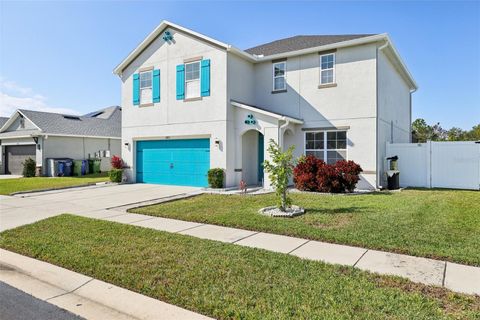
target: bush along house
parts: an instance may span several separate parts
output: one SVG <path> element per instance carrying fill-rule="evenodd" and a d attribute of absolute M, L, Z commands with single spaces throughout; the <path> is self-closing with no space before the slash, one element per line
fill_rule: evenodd
<path fill-rule="evenodd" d="M 211 168 L 224 168 L 226 187 L 238 186 L 241 180 L 250 185 L 271 186 L 261 164 L 268 156 L 266 149 L 271 138 L 285 148 L 295 144 L 294 156 L 313 155 L 331 164 L 341 159 L 353 160 L 363 168 L 358 188 L 377 188 L 385 185 L 384 168 L 386 142 L 410 142 L 411 94 L 417 86 L 387 34 L 329 35 L 294 36 L 243 50 L 167 21 L 162 21 L 114 70 L 122 82 L 122 154 L 126 167 L 125 173 L 129 181 L 176 185 L 207 186 L 207 171 Z"/>

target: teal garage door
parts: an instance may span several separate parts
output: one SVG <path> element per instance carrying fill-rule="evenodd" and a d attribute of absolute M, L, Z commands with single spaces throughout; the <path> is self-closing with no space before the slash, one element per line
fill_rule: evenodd
<path fill-rule="evenodd" d="M 194 186 L 204 187 L 208 185 L 207 178 L 207 173 L 210 167 L 210 143 L 209 139 L 185 139 L 183 140 L 166 140 L 144 141 L 138 141 L 136 145 L 137 153 L 136 161 L 137 167 L 136 173 L 137 177 L 137 182 L 159 184 L 173 185 Z"/>

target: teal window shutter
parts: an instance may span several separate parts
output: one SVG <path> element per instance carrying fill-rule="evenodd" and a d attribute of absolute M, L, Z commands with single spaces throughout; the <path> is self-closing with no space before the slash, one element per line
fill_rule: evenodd
<path fill-rule="evenodd" d="M 201 61 L 201 95 L 202 97 L 206 96 L 210 96 L 210 59 L 206 59 Z"/>
<path fill-rule="evenodd" d="M 185 69 L 183 64 L 181 65 L 177 65 L 176 68 L 176 99 L 179 100 L 183 100 L 185 96 Z"/>
<path fill-rule="evenodd" d="M 139 105 L 140 103 L 140 82 L 139 78 L 140 78 L 139 74 L 134 74 L 133 77 L 133 104 L 135 105 Z"/>
<path fill-rule="evenodd" d="M 153 76 L 152 91 L 153 103 L 161 102 L 160 101 L 160 70 L 158 69 L 154 70 L 153 71 Z"/>

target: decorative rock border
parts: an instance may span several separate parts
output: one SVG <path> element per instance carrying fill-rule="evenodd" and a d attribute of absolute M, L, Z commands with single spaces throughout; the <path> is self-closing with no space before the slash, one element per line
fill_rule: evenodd
<path fill-rule="evenodd" d="M 286 209 L 286 211 L 281 211 L 278 207 L 274 206 L 271 206 L 260 209 L 258 212 L 263 215 L 274 217 L 289 217 L 289 218 L 297 216 L 302 215 L 305 213 L 305 209 L 295 205 L 292 205 L 292 206 Z"/>

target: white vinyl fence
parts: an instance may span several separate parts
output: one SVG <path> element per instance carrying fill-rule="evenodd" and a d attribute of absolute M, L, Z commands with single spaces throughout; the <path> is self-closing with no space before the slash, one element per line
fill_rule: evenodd
<path fill-rule="evenodd" d="M 472 142 L 430 142 L 424 143 L 397 143 L 391 144 L 387 143 L 387 157 L 398 155 L 398 168 L 400 172 L 400 187 L 406 187 L 447 188 L 480 190 L 480 143 Z"/>

